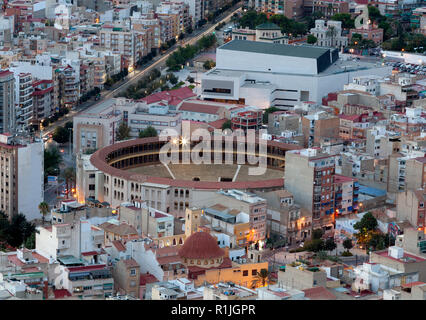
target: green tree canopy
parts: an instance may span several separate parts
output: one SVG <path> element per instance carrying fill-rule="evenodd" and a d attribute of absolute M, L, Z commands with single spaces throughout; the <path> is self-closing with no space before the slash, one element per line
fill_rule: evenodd
<path fill-rule="evenodd" d="M 229 120 L 227 120 L 222 124 L 222 128 L 220 129 L 224 130 L 227 129 L 231 129 L 231 120 L 227 119 Z"/>
<path fill-rule="evenodd" d="M 331 251 L 337 248 L 337 246 L 333 238 L 328 238 L 325 242 L 324 249 L 328 251 Z"/>
<path fill-rule="evenodd" d="M 60 126 L 59 126 L 57 127 L 56 127 L 52 136 L 52 139 L 58 143 L 62 144 L 67 142 L 69 141 L 69 137 L 70 135 L 69 130 L 64 127 Z"/>
<path fill-rule="evenodd" d="M 62 161 L 62 156 L 56 147 L 50 147 L 52 148 L 45 149 L 44 152 L 44 171 L 46 176 L 49 175 L 56 175 L 58 174 L 59 166 Z"/>
<path fill-rule="evenodd" d="M 140 131 L 139 134 L 139 138 L 154 137 L 156 137 L 158 135 L 157 131 L 154 127 L 150 126 L 149 126 L 145 129 Z"/>
<path fill-rule="evenodd" d="M 315 252 L 321 251 L 324 250 L 325 246 L 324 241 L 321 239 L 315 239 L 311 240 L 305 241 L 304 245 L 304 249 L 308 251 Z"/>
<path fill-rule="evenodd" d="M 281 110 L 275 107 L 270 107 L 264 110 L 263 119 L 263 123 L 266 124 L 267 124 L 269 120 L 268 118 L 269 114 L 277 111 L 279 111 Z"/>
<path fill-rule="evenodd" d="M 353 243 L 351 239 L 345 239 L 343 242 L 343 246 L 348 252 L 352 247 L 353 249 Z"/>
<path fill-rule="evenodd" d="M 128 140 L 130 137 L 130 128 L 124 121 L 122 122 L 121 122 L 116 132 L 116 139 L 119 141 Z"/>
<path fill-rule="evenodd" d="M 314 35 L 310 34 L 309 34 L 307 38 L 307 43 L 310 44 L 315 44 L 317 41 L 317 39 Z"/>
<path fill-rule="evenodd" d="M 336 13 L 338 14 L 334 14 L 331 18 L 331 20 L 337 21 L 341 21 L 342 23 L 342 28 L 347 29 L 354 28 L 354 22 L 355 20 L 350 17 L 352 16 L 348 13 Z"/>
<path fill-rule="evenodd" d="M 321 239 L 321 237 L 322 237 L 324 233 L 322 229 L 314 229 L 312 233 L 312 239 Z"/>
<path fill-rule="evenodd" d="M 376 229 L 378 225 L 377 219 L 373 216 L 371 212 L 367 212 L 367 213 L 363 215 L 362 219 L 358 222 L 353 225 L 354 229 L 361 231 L 367 230 L 366 231 L 376 230 Z"/>

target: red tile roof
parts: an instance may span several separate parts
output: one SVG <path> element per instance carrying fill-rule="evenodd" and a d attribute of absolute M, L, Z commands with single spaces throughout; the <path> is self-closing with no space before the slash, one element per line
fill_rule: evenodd
<path fill-rule="evenodd" d="M 119 252 L 123 252 L 126 251 L 126 248 L 124 244 L 119 240 L 114 240 L 113 242 L 112 240 L 112 244 Z"/>
<path fill-rule="evenodd" d="M 413 282 L 404 284 L 402 284 L 403 289 L 404 288 L 409 288 L 420 285 L 425 285 L 426 283 L 424 282 L 418 281 Z"/>
<path fill-rule="evenodd" d="M 82 252 L 81 254 L 84 256 L 91 256 L 96 255 L 99 253 L 95 251 L 91 251 L 89 252 Z"/>
<path fill-rule="evenodd" d="M 373 253 L 382 256 L 388 258 L 392 260 L 397 261 L 404 263 L 412 263 L 412 261 L 406 261 L 389 256 L 388 251 L 389 250 L 385 250 L 381 251 L 377 251 Z M 409 254 L 404 252 L 403 257 L 404 258 L 410 258 L 414 260 L 416 261 L 414 262 L 422 262 L 426 260 L 422 258 L 411 254 Z"/>
<path fill-rule="evenodd" d="M 94 270 L 98 270 L 105 269 L 106 265 L 104 264 L 100 264 L 102 265 L 97 265 L 83 266 L 71 267 L 67 267 L 67 269 L 71 272 L 88 271 Z"/>
<path fill-rule="evenodd" d="M 313 300 L 336 300 L 336 296 L 330 292 L 325 288 L 321 286 L 317 287 L 301 290 L 305 292 L 305 297 L 310 299 Z"/>
<path fill-rule="evenodd" d="M 161 213 L 156 211 L 154 217 L 157 218 L 163 218 L 168 216 L 166 215 Z"/>
<path fill-rule="evenodd" d="M 167 100 L 170 105 L 177 105 L 183 100 L 196 96 L 193 92 L 189 87 L 185 87 L 177 89 L 168 91 L 162 91 L 148 96 L 137 101 L 143 101 L 149 104 L 165 100 L 166 102 Z"/>
<path fill-rule="evenodd" d="M 127 268 L 136 268 L 141 266 L 132 258 L 130 259 L 122 260 L 124 264 L 125 264 Z"/>
<path fill-rule="evenodd" d="M 141 274 L 140 277 L 140 285 L 145 285 L 151 283 L 157 282 L 159 281 L 154 275 L 150 274 L 146 273 L 148 274 Z"/>
<path fill-rule="evenodd" d="M 186 111 L 199 113 L 214 114 L 218 114 L 219 112 L 222 108 L 218 106 L 206 104 L 196 103 L 190 102 L 192 101 L 183 102 L 179 109 L 179 111 Z"/>
<path fill-rule="evenodd" d="M 53 290 L 53 291 L 55 298 L 56 299 L 60 299 L 65 297 L 72 296 L 70 292 L 68 290 L 64 289 L 55 289 L 57 290 Z"/>

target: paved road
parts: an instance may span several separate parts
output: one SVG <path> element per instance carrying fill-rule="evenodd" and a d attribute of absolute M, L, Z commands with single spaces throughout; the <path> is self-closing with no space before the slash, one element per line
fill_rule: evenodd
<path fill-rule="evenodd" d="M 96 101 L 90 100 L 83 104 L 76 107 L 76 110 L 72 110 L 72 111 L 50 126 L 42 133 L 43 137 L 44 137 L 53 132 L 56 127 L 63 125 L 68 121 L 72 121 L 72 118 L 93 105 L 102 101 L 113 97 L 117 94 L 136 82 L 144 75 L 153 69 L 164 66 L 167 59 L 171 54 L 179 48 L 179 46 L 175 46 L 163 55 L 157 56 L 142 70 L 136 70 L 129 75 L 119 86 L 111 90 L 102 91 L 100 100 Z M 230 20 L 233 14 L 239 12 L 242 6 L 238 4 L 236 9 L 221 19 L 212 24 L 207 24 L 207 29 L 199 29 L 198 31 L 194 31 L 194 35 L 190 38 L 184 39 L 182 45 L 192 45 L 203 36 L 213 32 L 217 24 L 221 22 Z"/>

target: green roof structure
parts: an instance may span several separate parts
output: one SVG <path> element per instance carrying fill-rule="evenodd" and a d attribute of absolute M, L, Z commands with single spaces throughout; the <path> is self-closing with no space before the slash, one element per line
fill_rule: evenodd
<path fill-rule="evenodd" d="M 321 57 L 325 54 L 329 54 L 330 50 L 329 48 L 324 48 L 309 46 L 297 46 L 281 44 L 263 42 L 251 41 L 237 40 L 233 40 L 219 47 L 219 49 L 228 50 L 248 52 L 263 54 L 268 54 L 286 56 L 291 56 L 303 58 L 319 59 Z"/>
<path fill-rule="evenodd" d="M 264 23 L 256 27 L 256 30 L 281 30 L 281 28 L 277 25 L 273 23 Z"/>

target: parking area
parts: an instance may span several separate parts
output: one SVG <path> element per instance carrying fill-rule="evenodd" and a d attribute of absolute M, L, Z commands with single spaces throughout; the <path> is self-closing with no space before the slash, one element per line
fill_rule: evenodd
<path fill-rule="evenodd" d="M 419 65 L 401 62 L 396 62 L 389 61 L 385 62 L 385 65 L 392 66 L 394 71 L 410 73 L 411 74 L 426 75 L 426 65 Z"/>

